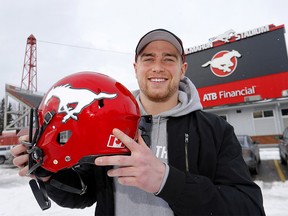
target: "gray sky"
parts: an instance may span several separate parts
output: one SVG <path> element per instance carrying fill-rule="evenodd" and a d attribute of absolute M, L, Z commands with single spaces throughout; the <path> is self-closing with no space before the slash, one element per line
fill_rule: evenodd
<path fill-rule="evenodd" d="M 58 80 L 72 73 L 89 70 L 107 74 L 125 85 L 129 90 L 137 89 L 137 84 L 133 70 L 134 52 L 135 47 L 140 37 L 149 31 L 156 28 L 165 28 L 177 34 L 183 41 L 185 49 L 208 42 L 209 38 L 216 36 L 230 29 L 234 30 L 238 33 L 270 24 L 288 26 L 288 0 L 244 0 L 240 1 L 222 0 L 213 1 L 209 0 L 141 0 L 24 0 L 0 0 L 0 24 L 1 28 L 0 39 L 0 68 L 1 72 L 0 93 L 0 98 L 4 98 L 5 90 L 5 83 L 20 86 L 21 82 L 27 39 L 31 33 L 37 38 L 37 56 L 38 90 L 44 93 Z"/>

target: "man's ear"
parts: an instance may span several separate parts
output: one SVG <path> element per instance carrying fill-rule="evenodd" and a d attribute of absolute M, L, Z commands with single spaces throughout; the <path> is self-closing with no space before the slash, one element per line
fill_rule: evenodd
<path fill-rule="evenodd" d="M 138 74 L 137 66 L 137 62 L 134 62 L 133 65 L 136 78 L 137 78 L 137 72 Z"/>
<path fill-rule="evenodd" d="M 184 62 L 181 67 L 181 79 L 183 79 L 185 75 L 188 68 L 188 63 L 186 62 Z"/>

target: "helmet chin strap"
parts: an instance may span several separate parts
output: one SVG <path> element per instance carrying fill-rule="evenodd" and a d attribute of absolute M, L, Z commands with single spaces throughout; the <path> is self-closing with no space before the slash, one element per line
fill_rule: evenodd
<path fill-rule="evenodd" d="M 42 210 L 45 210 L 50 208 L 51 206 L 51 202 L 48 197 L 46 189 L 44 183 L 36 174 L 36 169 L 40 167 L 42 165 L 43 161 L 43 154 L 41 149 L 37 147 L 36 146 L 36 140 L 38 139 L 39 135 L 39 125 L 38 121 L 37 110 L 31 109 L 30 111 L 30 115 L 29 136 L 29 146 L 28 151 L 27 151 L 29 155 L 28 166 L 28 170 L 26 174 L 27 175 L 34 174 L 37 180 L 33 179 L 32 178 L 29 182 L 30 187 L 34 195 L 34 196 Z M 35 115 L 36 129 L 34 136 L 33 135 L 33 119 Z"/>
<path fill-rule="evenodd" d="M 75 187 L 70 186 L 61 182 L 57 180 L 52 178 L 49 183 L 56 188 L 67 192 L 76 194 L 81 195 L 83 195 L 86 191 L 87 187 L 84 183 L 80 175 L 76 169 L 75 168 L 77 167 L 72 167 L 71 169 L 76 173 L 79 179 L 81 186 L 81 188 L 80 189 Z"/>
<path fill-rule="evenodd" d="M 35 198 L 37 201 L 41 209 L 44 210 L 49 209 L 51 206 L 51 202 L 48 197 L 45 185 L 43 181 L 41 179 L 37 178 L 37 180 L 33 179 L 29 181 L 30 188 L 31 188 Z"/>

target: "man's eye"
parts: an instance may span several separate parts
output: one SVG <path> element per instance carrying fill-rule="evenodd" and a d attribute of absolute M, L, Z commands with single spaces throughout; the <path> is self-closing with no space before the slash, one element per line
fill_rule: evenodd
<path fill-rule="evenodd" d="M 164 61 L 171 62 L 175 61 L 174 60 L 173 58 L 165 58 Z"/>
<path fill-rule="evenodd" d="M 153 58 L 144 58 L 144 61 L 153 61 Z"/>

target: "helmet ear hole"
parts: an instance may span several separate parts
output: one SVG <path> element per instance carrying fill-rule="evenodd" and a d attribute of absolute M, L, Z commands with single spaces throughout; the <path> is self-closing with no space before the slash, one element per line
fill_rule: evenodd
<path fill-rule="evenodd" d="M 100 108 L 104 107 L 104 101 L 105 100 L 101 99 L 98 101 L 98 107 Z"/>
<path fill-rule="evenodd" d="M 64 131 L 63 131 L 58 134 L 57 138 L 57 142 L 61 145 L 63 145 L 67 143 L 72 134 L 72 131 L 68 130 Z"/>

